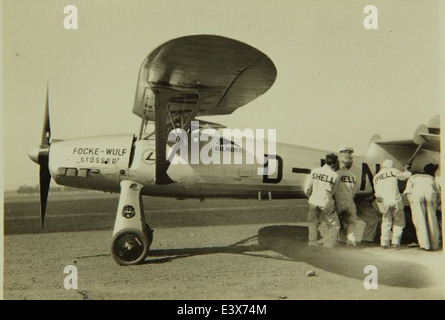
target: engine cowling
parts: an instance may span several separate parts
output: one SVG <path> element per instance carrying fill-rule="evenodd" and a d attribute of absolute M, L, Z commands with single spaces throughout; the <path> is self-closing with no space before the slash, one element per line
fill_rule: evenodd
<path fill-rule="evenodd" d="M 120 182 L 127 173 L 130 165 L 132 154 L 132 150 L 135 139 L 134 135 L 109 135 L 65 140 L 61 141 L 53 142 L 50 149 L 49 164 L 49 168 L 52 176 L 58 184 L 67 186 L 113 192 L 119 192 L 120 188 Z"/>

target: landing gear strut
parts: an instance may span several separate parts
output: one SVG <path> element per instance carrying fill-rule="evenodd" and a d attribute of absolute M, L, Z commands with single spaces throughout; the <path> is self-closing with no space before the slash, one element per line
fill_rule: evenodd
<path fill-rule="evenodd" d="M 126 180 L 121 182 L 121 191 L 113 235 L 111 250 L 113 259 L 120 265 L 133 265 L 138 264 L 144 261 L 149 251 L 153 238 L 153 231 L 145 222 L 145 218 L 143 208 L 141 194 L 142 185 L 136 182 Z"/>

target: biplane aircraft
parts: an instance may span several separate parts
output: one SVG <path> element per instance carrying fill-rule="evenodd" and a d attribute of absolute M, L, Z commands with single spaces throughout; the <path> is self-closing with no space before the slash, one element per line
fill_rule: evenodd
<path fill-rule="evenodd" d="M 146 258 L 153 238 L 152 231 L 146 221 L 141 199 L 142 195 L 182 198 L 208 198 L 212 197 L 281 199 L 288 198 L 304 198 L 303 186 L 312 168 L 319 166 L 329 151 L 278 143 L 273 147 L 264 151 L 264 158 L 260 165 L 264 170 L 258 170 L 259 163 L 226 164 L 221 162 L 206 164 L 187 161 L 177 161 L 182 155 L 169 136 L 179 130 L 188 138 L 189 143 L 182 144 L 190 151 L 219 150 L 221 159 L 227 152 L 234 157 L 236 152 L 245 160 L 249 151 L 229 137 L 219 137 L 210 141 L 199 139 L 193 150 L 193 135 L 211 127 L 215 132 L 224 126 L 200 120 L 198 126 L 193 127 L 199 117 L 231 114 L 267 91 L 273 84 L 277 75 L 275 65 L 267 55 L 244 43 L 224 37 L 212 35 L 193 35 L 179 38 L 166 42 L 153 51 L 144 61 L 140 70 L 132 112 L 141 118 L 141 126 L 138 135 L 130 134 L 92 137 L 64 140 L 51 140 L 48 96 L 47 92 L 45 113 L 41 145 L 29 153 L 30 158 L 40 165 L 40 181 L 41 219 L 43 226 L 51 177 L 59 184 L 72 187 L 120 193 L 111 247 L 112 256 L 119 265 L 130 265 L 140 263 Z M 390 158 L 399 168 L 409 162 L 413 171 L 421 171 L 427 162 L 439 163 L 439 147 L 440 143 L 438 116 L 427 125 L 420 125 L 411 140 L 385 141 L 375 137 L 369 142 L 368 152 L 363 156 L 355 156 L 352 170 L 359 179 L 360 189 L 358 196 L 368 195 L 373 192 L 372 179 L 384 160 Z"/>

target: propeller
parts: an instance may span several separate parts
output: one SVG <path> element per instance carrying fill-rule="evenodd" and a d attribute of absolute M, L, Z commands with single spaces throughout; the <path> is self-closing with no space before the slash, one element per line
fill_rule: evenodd
<path fill-rule="evenodd" d="M 40 165 L 39 179 L 40 199 L 40 213 L 42 228 L 44 223 L 47 204 L 47 200 L 48 196 L 50 183 L 51 179 L 51 175 L 49 169 L 49 157 L 50 143 L 51 133 L 49 113 L 49 85 L 47 85 L 47 89 L 45 111 L 44 122 L 42 132 L 42 137 L 40 147 L 32 150 L 28 153 L 29 157 L 35 162 Z"/>

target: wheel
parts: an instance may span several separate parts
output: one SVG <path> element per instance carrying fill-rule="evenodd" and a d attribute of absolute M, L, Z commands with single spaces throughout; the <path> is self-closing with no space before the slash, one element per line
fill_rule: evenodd
<path fill-rule="evenodd" d="M 145 260 L 149 250 L 149 240 L 147 234 L 135 229 L 124 229 L 115 235 L 113 238 L 111 249 L 113 259 L 120 265 L 126 266 L 129 265 L 134 265 L 140 263 Z"/>

